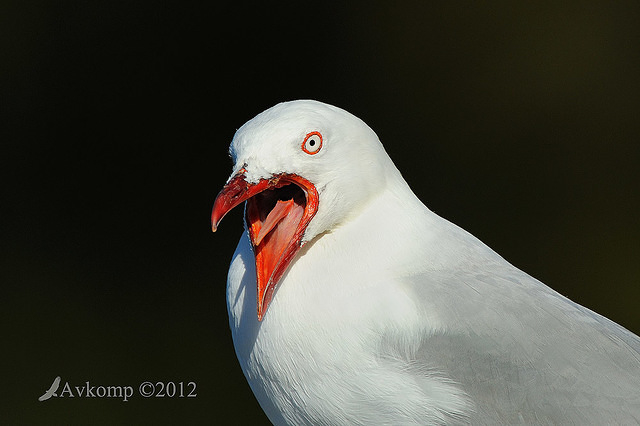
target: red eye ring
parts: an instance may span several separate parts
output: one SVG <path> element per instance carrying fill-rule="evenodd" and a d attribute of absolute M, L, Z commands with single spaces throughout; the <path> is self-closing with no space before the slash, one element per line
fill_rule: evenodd
<path fill-rule="evenodd" d="M 315 131 L 307 134 L 304 139 L 301 146 L 302 150 L 309 155 L 313 155 L 319 152 L 323 144 L 323 140 L 322 136 L 319 132 Z"/>

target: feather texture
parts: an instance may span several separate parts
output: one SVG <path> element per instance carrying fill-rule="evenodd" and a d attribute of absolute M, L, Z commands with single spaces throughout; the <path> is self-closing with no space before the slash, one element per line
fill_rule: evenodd
<path fill-rule="evenodd" d="M 252 246 L 245 230 L 234 255 L 228 275 L 227 297 L 230 322 L 236 353 L 249 384 L 273 424 L 309 425 L 510 424 L 630 424 L 640 423 L 640 339 L 619 325 L 571 301 L 508 263 L 471 234 L 431 212 L 417 199 L 383 149 L 375 134 L 364 123 L 342 110 L 307 100 L 277 105 L 239 130 L 231 147 L 236 161 L 262 179 L 270 173 L 294 172 L 314 182 L 320 194 L 320 210 L 309 226 L 306 243 L 283 277 L 266 315 L 260 323 L 256 316 L 256 274 Z M 316 155 L 307 158 L 287 149 L 298 149 L 301 135 L 317 129 L 325 136 L 322 152 L 333 149 L 338 157 Z"/>

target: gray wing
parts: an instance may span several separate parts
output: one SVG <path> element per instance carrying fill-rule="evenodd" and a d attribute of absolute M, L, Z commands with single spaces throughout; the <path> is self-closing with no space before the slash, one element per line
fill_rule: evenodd
<path fill-rule="evenodd" d="M 511 265 L 476 239 L 474 245 L 462 258 L 460 267 L 422 274 L 407 278 L 426 312 L 435 312 L 446 328 L 425 337 L 411 364 L 441 373 L 460 385 L 475 403 L 475 414 L 471 418 L 473 424 L 640 424 L 640 338 L 619 325 L 596 313 L 573 302 Z"/>

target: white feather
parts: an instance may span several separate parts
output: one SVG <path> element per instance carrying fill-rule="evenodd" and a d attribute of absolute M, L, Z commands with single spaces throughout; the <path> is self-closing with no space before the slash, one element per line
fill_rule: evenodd
<path fill-rule="evenodd" d="M 256 272 L 250 242 L 245 231 L 238 245 L 229 270 L 227 296 L 231 330 L 238 359 L 255 396 L 273 424 L 474 424 L 526 423 L 569 424 L 637 423 L 640 419 L 640 339 L 622 327 L 566 299 L 538 281 L 513 267 L 472 235 L 432 213 L 415 196 L 385 152 L 374 132 L 365 123 L 341 109 L 312 101 L 297 101 L 278 105 L 257 116 L 238 131 L 230 148 L 237 167 L 247 168 L 247 179 L 253 181 L 283 172 L 299 174 L 315 184 L 320 194 L 319 208 L 304 237 L 307 242 L 285 274 L 262 322 L 256 316 Z M 321 131 L 326 143 L 317 155 L 309 156 L 300 150 L 300 142 L 309 131 Z"/>

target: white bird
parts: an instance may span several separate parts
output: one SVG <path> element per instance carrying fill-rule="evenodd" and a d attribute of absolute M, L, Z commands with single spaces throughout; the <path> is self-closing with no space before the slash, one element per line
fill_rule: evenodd
<path fill-rule="evenodd" d="M 245 123 L 235 134 L 229 151 L 235 163 L 232 175 L 216 199 L 212 214 L 213 231 L 228 211 L 245 201 L 245 227 L 228 272 L 227 295 L 229 319 L 236 353 L 248 383 L 269 419 L 276 425 L 543 424 L 640 424 L 640 338 L 616 323 L 569 300 L 507 262 L 471 234 L 433 213 L 416 197 L 387 154 L 375 133 L 361 120 L 342 109 L 315 101 L 295 101 L 278 104 Z"/>

